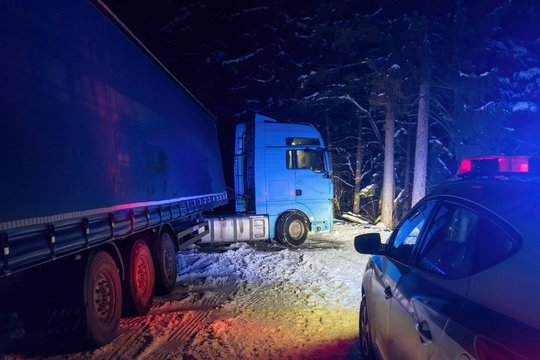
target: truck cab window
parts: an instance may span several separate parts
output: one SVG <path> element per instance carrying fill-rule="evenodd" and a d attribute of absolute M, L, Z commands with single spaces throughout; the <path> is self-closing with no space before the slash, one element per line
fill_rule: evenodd
<path fill-rule="evenodd" d="M 313 145 L 317 145 L 316 146 L 320 145 L 320 140 L 317 138 L 286 138 L 286 145 L 289 146 Z"/>
<path fill-rule="evenodd" d="M 288 150 L 286 158 L 287 164 L 287 169 L 310 170 L 317 173 L 325 172 L 324 150 L 316 150 L 306 149 L 304 150 Z"/>

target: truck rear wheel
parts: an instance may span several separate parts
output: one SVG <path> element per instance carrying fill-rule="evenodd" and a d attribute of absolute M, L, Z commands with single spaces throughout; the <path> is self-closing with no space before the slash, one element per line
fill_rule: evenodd
<path fill-rule="evenodd" d="M 142 315 L 147 313 L 153 301 L 155 278 L 153 260 L 149 248 L 145 241 L 141 239 L 138 239 L 127 246 L 124 256 L 125 266 L 124 300 L 125 314 L 130 315 Z"/>
<path fill-rule="evenodd" d="M 307 218 L 301 213 L 294 211 L 290 211 L 281 215 L 277 222 L 276 229 L 276 235 L 279 242 L 286 246 L 297 247 L 304 243 L 307 237 L 308 229 L 309 227 Z"/>
<path fill-rule="evenodd" d="M 159 295 L 166 295 L 173 291 L 176 281 L 177 272 L 176 261 L 176 250 L 174 244 L 172 235 L 167 231 L 163 231 L 158 240 L 154 243 L 153 254 L 155 269 L 155 283 L 156 293 Z"/>
<path fill-rule="evenodd" d="M 115 262 L 109 253 L 105 251 L 99 251 L 89 257 L 86 268 L 84 283 L 84 312 L 85 314 L 87 338 L 92 345 L 99 346 L 109 343 L 115 337 L 118 330 L 122 307 L 122 299 L 121 282 L 118 269 Z"/>

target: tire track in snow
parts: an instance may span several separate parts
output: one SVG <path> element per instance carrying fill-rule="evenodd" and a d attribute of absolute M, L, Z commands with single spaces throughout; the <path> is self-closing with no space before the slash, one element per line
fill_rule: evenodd
<path fill-rule="evenodd" d="M 207 326 L 208 322 L 204 320 L 210 315 L 210 311 L 198 312 L 189 311 L 184 316 L 181 323 L 177 324 L 178 328 L 168 333 L 168 334 L 155 337 L 148 347 L 135 358 L 140 360 L 147 359 L 167 359 L 176 358 L 175 354 L 183 354 L 190 344 L 192 338 L 203 328 Z"/>
<path fill-rule="evenodd" d="M 122 319 L 119 335 L 112 343 L 100 349 L 96 350 L 95 355 L 102 358 L 119 359 L 145 359 L 161 357 L 169 357 L 172 352 L 181 353 L 189 344 L 190 340 L 199 331 L 211 322 L 206 320 L 217 306 L 222 305 L 232 294 L 238 290 L 238 284 L 227 284 L 219 288 L 219 292 L 197 287 L 193 289 L 187 294 L 179 293 L 180 300 L 168 300 L 164 298 L 156 298 L 148 315 L 140 317 Z M 171 331 L 167 327 L 173 325 L 178 327 Z M 169 318 L 167 322 L 163 323 L 163 318 Z"/>
<path fill-rule="evenodd" d="M 203 320 L 209 317 L 212 311 L 206 311 L 204 312 L 199 312 L 197 313 L 191 312 L 186 315 L 187 320 L 183 323 L 181 327 L 171 333 L 168 338 L 169 341 L 182 342 L 187 342 L 191 336 L 195 335 L 206 323 Z"/>
<path fill-rule="evenodd" d="M 206 329 L 212 322 L 220 318 L 222 312 L 220 308 L 237 292 L 239 288 L 238 284 L 228 284 L 220 288 L 218 293 L 212 292 L 212 296 L 206 296 L 201 299 L 199 304 L 194 304 L 197 309 L 191 310 L 185 313 L 181 320 L 177 325 L 177 328 L 155 339 L 141 354 L 137 356 L 137 359 L 167 359 L 176 358 L 175 353 L 181 358 L 196 336 L 202 329 Z"/>
<path fill-rule="evenodd" d="M 119 336 L 113 340 L 113 342 L 105 347 L 98 349 L 95 355 L 99 357 L 114 359 L 133 359 L 140 353 L 144 351 L 145 344 L 141 343 L 141 339 L 145 333 L 149 331 L 149 323 L 143 318 L 138 317 L 136 318 L 123 319 L 121 324 Z M 104 349 L 106 353 L 99 353 Z M 110 349 L 113 350 L 112 352 L 106 351 Z M 135 329 L 134 331 L 130 329 Z"/>

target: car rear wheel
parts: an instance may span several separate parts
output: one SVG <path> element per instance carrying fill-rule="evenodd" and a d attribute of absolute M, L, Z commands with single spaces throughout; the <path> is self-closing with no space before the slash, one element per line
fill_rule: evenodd
<path fill-rule="evenodd" d="M 370 327 L 368 315 L 367 306 L 366 296 L 362 294 L 362 298 L 360 308 L 359 326 L 360 328 L 360 348 L 363 360 L 369 360 L 374 359 L 374 354 L 371 336 L 371 332 Z"/>

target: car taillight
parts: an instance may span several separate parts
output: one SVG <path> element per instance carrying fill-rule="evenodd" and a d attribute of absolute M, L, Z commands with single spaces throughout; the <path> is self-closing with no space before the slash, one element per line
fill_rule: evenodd
<path fill-rule="evenodd" d="M 483 175 L 493 175 L 507 173 L 530 173 L 529 163 L 531 159 L 527 156 L 483 156 L 481 157 L 470 157 L 463 160 L 458 168 L 457 175 L 461 175 L 474 174 L 482 176 Z"/>
<path fill-rule="evenodd" d="M 477 336 L 475 340 L 475 347 L 477 358 L 479 360 L 525 360 L 527 359 L 511 350 L 485 337 L 481 336 Z"/>

